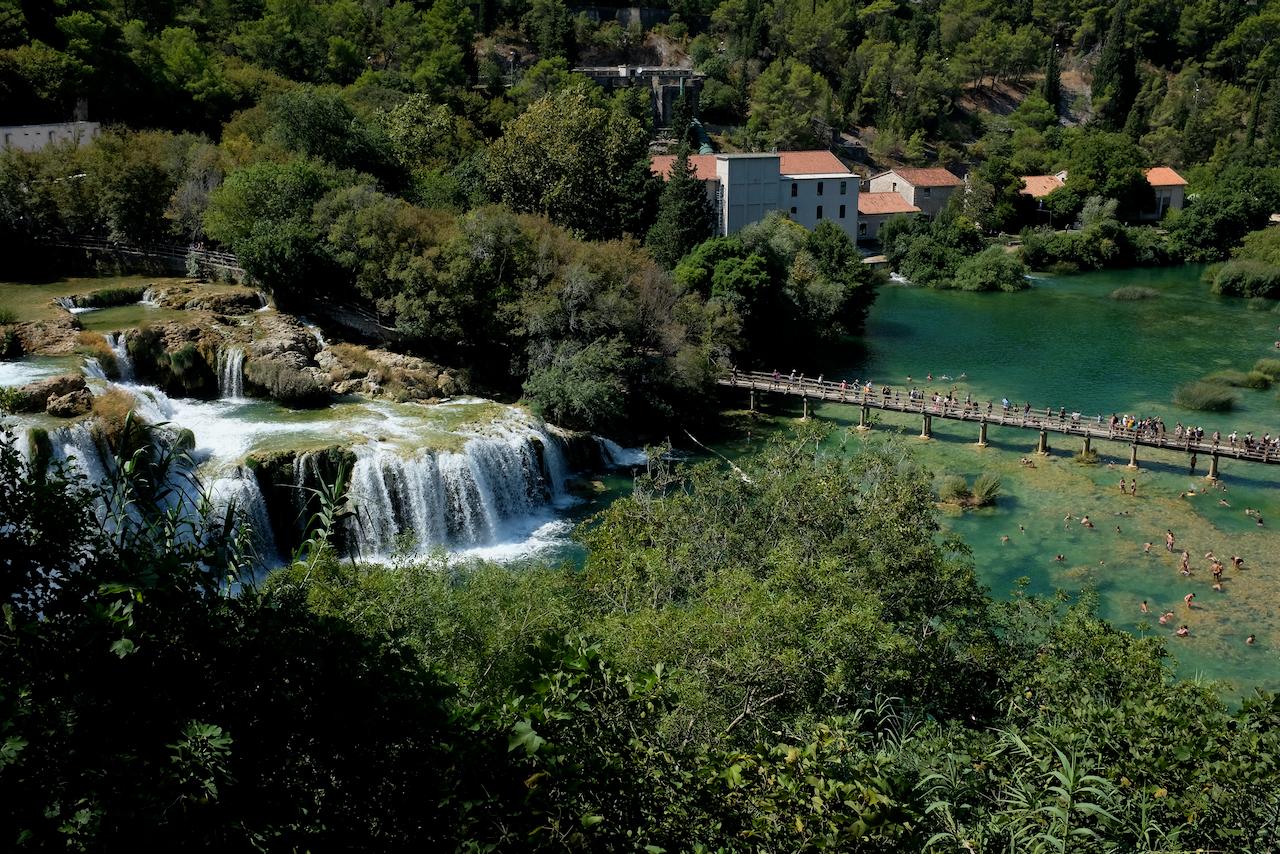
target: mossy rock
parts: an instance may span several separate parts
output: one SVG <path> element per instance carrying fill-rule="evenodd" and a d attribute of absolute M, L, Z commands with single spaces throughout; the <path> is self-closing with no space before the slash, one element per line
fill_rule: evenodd
<path fill-rule="evenodd" d="M 348 476 L 355 462 L 355 455 L 351 450 L 340 446 L 330 446 L 313 450 L 284 450 L 251 453 L 244 463 L 255 475 L 266 504 L 267 513 L 278 547 L 283 555 L 291 554 L 304 539 L 309 518 L 319 509 L 318 499 L 310 490 L 336 481 L 339 468 L 345 466 Z M 298 466 L 299 458 L 304 458 L 304 464 Z M 295 470 L 301 476 L 295 479 Z M 339 549 L 346 544 L 339 542 Z"/>

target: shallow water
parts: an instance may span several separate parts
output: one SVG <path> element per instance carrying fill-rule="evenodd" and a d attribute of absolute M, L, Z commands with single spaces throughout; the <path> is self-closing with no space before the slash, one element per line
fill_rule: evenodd
<path fill-rule="evenodd" d="M 944 515 L 943 523 L 970 544 L 980 576 L 998 598 L 1007 595 L 1018 578 L 1028 577 L 1034 591 L 1098 589 L 1103 615 L 1129 630 L 1167 635 L 1181 672 L 1223 679 L 1239 694 L 1258 686 L 1280 690 L 1280 483 L 1280 467 L 1222 460 L 1220 473 L 1227 491 L 1181 498 L 1188 489 L 1204 489 L 1205 458 L 1192 476 L 1184 454 L 1140 449 L 1140 470 L 1127 470 L 1128 445 L 1094 441 L 1100 463 L 1086 466 L 1073 459 L 1080 440 L 1050 435 L 1051 456 L 1035 457 L 1035 432 L 991 427 L 988 449 L 976 448 L 977 426 L 934 419 L 932 440 L 921 440 L 919 418 L 874 412 L 876 428 L 864 436 L 853 429 L 859 412 L 853 407 L 820 403 L 815 413 L 838 427 L 828 444 L 835 451 L 867 442 L 900 441 L 937 477 L 994 472 L 1003 480 L 1002 495 L 994 508 Z M 1007 396 L 1014 402 L 1101 414 L 1161 415 L 1171 431 L 1176 422 L 1217 429 L 1276 433 L 1280 428 L 1276 391 L 1239 390 L 1240 405 L 1231 413 L 1197 413 L 1179 409 L 1170 402 L 1175 386 L 1223 368 L 1248 369 L 1258 358 L 1274 357 L 1280 314 L 1249 309 L 1244 301 L 1210 296 L 1197 267 L 1100 273 L 1038 280 L 1032 290 L 1015 294 L 969 294 L 890 286 L 882 289 L 862 340 L 851 342 L 842 367 L 794 365 L 807 373 L 904 387 L 907 375 L 926 392 L 956 389 L 984 401 Z M 1244 571 L 1225 570 L 1223 592 L 1212 591 L 1207 551 L 1225 560 L 1236 553 L 1246 559 Z M 1191 552 L 1193 575 L 1185 578 L 1163 544 L 1166 528 Z M 1109 292 L 1127 284 L 1158 289 L 1160 297 L 1136 302 L 1111 301 Z M 1137 479 L 1137 497 L 1119 493 L 1120 476 Z M 1260 529 L 1243 511 L 1247 507 L 1259 509 L 1268 526 Z M 797 413 L 775 397 L 768 405 L 790 418 Z M 1156 622 L 1163 609 L 1175 611 L 1167 627 Z M 1176 638 L 1173 630 L 1185 622 L 1191 637 Z M 1076 521 L 1086 513 L 1096 526 L 1088 531 Z M 1195 592 L 1195 608 L 1186 610 L 1182 596 Z M 925 381 L 929 374 L 966 379 Z M 1249 633 L 1258 635 L 1255 647 L 1243 643 Z M 1034 469 L 1018 462 L 1024 455 L 1033 458 Z M 1145 598 L 1152 614 L 1139 611 Z"/>

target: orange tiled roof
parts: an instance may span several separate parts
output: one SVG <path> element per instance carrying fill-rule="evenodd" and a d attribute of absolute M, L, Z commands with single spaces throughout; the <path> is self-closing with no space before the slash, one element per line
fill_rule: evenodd
<path fill-rule="evenodd" d="M 904 214 L 921 212 L 919 208 L 908 203 L 898 192 L 863 192 L 858 195 L 858 214 L 865 216 L 873 215 Z"/>
<path fill-rule="evenodd" d="M 716 180 L 715 155 L 689 155 L 689 161 L 695 172 L 697 178 L 701 180 Z M 651 158 L 651 172 L 662 179 L 666 179 L 676 159 L 676 155 L 658 155 Z"/>
<path fill-rule="evenodd" d="M 1172 168 L 1160 166 L 1146 170 L 1146 177 L 1150 185 L 1154 187 L 1177 186 L 1185 186 L 1188 182 Z"/>
<path fill-rule="evenodd" d="M 819 150 L 812 151 L 786 151 L 778 152 L 780 174 L 796 176 L 812 174 L 816 175 L 838 173 L 853 175 L 849 169 L 831 152 Z M 690 155 L 689 160 L 699 180 L 716 180 L 716 155 L 712 154 Z M 676 158 L 676 155 L 656 155 L 651 160 L 651 172 L 665 180 Z"/>
<path fill-rule="evenodd" d="M 778 152 L 780 160 L 780 174 L 787 175 L 848 173 L 849 169 L 831 152 L 822 150 L 813 150 L 809 151 L 786 151 Z"/>
<path fill-rule="evenodd" d="M 1022 176 L 1023 188 L 1020 192 L 1035 198 L 1043 198 L 1064 185 L 1063 181 L 1055 175 Z"/>
<path fill-rule="evenodd" d="M 915 187 L 955 187 L 964 185 L 962 179 L 949 172 L 947 169 L 938 167 L 932 168 L 904 168 L 890 170 Z"/>

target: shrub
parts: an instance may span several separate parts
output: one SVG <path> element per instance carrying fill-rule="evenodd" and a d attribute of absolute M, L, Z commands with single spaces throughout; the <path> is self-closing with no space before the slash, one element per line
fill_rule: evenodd
<path fill-rule="evenodd" d="M 1203 378 L 1203 382 L 1225 385 L 1238 388 L 1265 389 L 1269 387 L 1272 379 L 1265 373 L 1255 370 L 1247 372 L 1238 370 L 1222 370 L 1210 374 Z"/>
<path fill-rule="evenodd" d="M 0 326 L 9 325 L 13 324 L 17 322 L 17 315 L 15 311 L 7 307 L 0 307 Z"/>
<path fill-rule="evenodd" d="M 942 502 L 962 504 L 966 502 L 971 495 L 967 482 L 963 476 L 955 475 L 945 478 L 939 490 L 939 497 Z"/>
<path fill-rule="evenodd" d="M 1030 287 L 1030 282 L 1026 277 L 1027 267 L 1018 255 L 1007 252 L 1000 246 L 991 246 L 982 252 L 964 260 L 957 268 L 952 284 L 957 289 L 967 291 L 992 291 L 1015 292 Z"/>
<path fill-rule="evenodd" d="M 119 388 L 112 387 L 104 394 L 95 397 L 92 412 L 95 417 L 92 430 L 95 438 L 116 452 L 126 455 L 129 449 L 140 447 L 146 440 L 146 426 L 144 421 L 135 414 L 131 421 L 128 417 L 135 407 L 136 401 L 129 393 Z M 126 425 L 130 428 L 126 434 Z"/>
<path fill-rule="evenodd" d="M 1259 373 L 1263 374 L 1273 381 L 1280 380 L 1280 359 L 1268 358 L 1258 359 L 1253 366 L 1253 371 Z"/>
<path fill-rule="evenodd" d="M 132 304 L 140 301 L 146 289 L 145 285 L 137 286 L 120 286 L 101 289 L 76 298 L 77 306 L 88 308 L 102 308 Z"/>
<path fill-rule="evenodd" d="M 1236 395 L 1230 391 L 1228 387 L 1218 383 L 1201 380 L 1184 384 L 1176 389 L 1173 398 L 1175 404 L 1184 408 L 1199 411 L 1229 411 L 1234 408 L 1237 401 Z"/>
<path fill-rule="evenodd" d="M 1273 299 L 1280 298 L 1280 267 L 1266 262 L 1248 259 L 1236 259 L 1227 262 L 1216 268 L 1212 280 L 1211 291 L 1216 294 L 1238 296 L 1249 298 L 1262 297 Z"/>
<path fill-rule="evenodd" d="M 988 506 L 995 502 L 1000 493 L 1002 485 L 999 476 L 989 473 L 983 473 L 976 478 L 972 489 L 971 506 Z"/>
<path fill-rule="evenodd" d="M 1115 289 L 1109 296 L 1111 299 L 1119 301 L 1135 301 L 1158 298 L 1160 295 L 1159 291 L 1151 288 L 1139 286 L 1128 286 Z"/>

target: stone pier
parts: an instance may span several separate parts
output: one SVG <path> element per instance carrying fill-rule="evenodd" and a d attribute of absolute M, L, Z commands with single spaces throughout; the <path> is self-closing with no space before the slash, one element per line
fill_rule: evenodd
<path fill-rule="evenodd" d="M 1091 437 L 1086 435 L 1083 440 L 1082 455 L 1087 458 L 1091 453 Z"/>
<path fill-rule="evenodd" d="M 1207 477 L 1208 479 L 1216 481 L 1219 477 L 1219 455 L 1215 452 L 1210 457 L 1210 462 Z"/>
<path fill-rule="evenodd" d="M 931 438 L 931 416 L 925 413 L 922 417 L 922 431 L 920 435 L 923 438 L 927 439 Z"/>
<path fill-rule="evenodd" d="M 1131 469 L 1138 469 L 1139 467 L 1137 452 L 1138 447 L 1136 443 L 1130 445 L 1130 458 L 1127 467 Z"/>
<path fill-rule="evenodd" d="M 987 434 L 987 423 L 984 419 L 980 424 L 979 436 L 977 444 L 978 447 L 988 447 Z"/>
<path fill-rule="evenodd" d="M 1049 452 L 1048 437 L 1047 431 L 1043 429 L 1039 431 L 1038 441 L 1036 449 L 1036 453 L 1042 455 L 1047 455 Z"/>
<path fill-rule="evenodd" d="M 860 415 L 858 427 L 859 430 L 870 430 L 870 425 L 869 421 L 870 417 L 870 407 L 864 404 L 860 410 Z"/>

